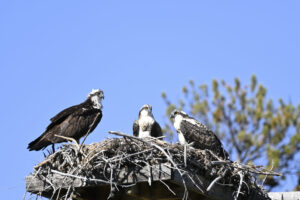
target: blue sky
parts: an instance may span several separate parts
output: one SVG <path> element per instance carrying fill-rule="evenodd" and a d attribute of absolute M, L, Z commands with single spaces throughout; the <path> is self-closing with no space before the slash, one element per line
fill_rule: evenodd
<path fill-rule="evenodd" d="M 160 93 L 165 90 L 169 97 L 174 100 L 179 99 L 181 87 L 192 78 L 197 84 L 210 83 L 213 78 L 222 79 L 230 82 L 237 76 L 245 83 L 250 79 L 251 74 L 255 73 L 260 81 L 267 86 L 269 97 L 276 99 L 282 97 L 295 103 L 300 103 L 299 83 L 300 63 L 300 46 L 299 1 L 182 1 L 86 1 L 0 1 L 0 66 L 1 112 L 0 119 L 2 143 L 0 147 L 0 192 L 3 199 L 21 199 L 25 190 L 24 178 L 31 172 L 34 165 L 43 160 L 43 152 L 28 152 L 26 148 L 28 143 L 40 135 L 48 124 L 51 117 L 64 108 L 82 102 L 92 88 L 102 88 L 105 94 L 103 118 L 99 126 L 87 139 L 85 143 L 98 142 L 108 137 L 107 130 L 120 130 L 130 134 L 133 120 L 137 118 L 139 108 L 144 104 L 152 104 L 155 118 L 162 124 L 164 120 L 165 106 Z M 292 179 L 282 189 L 286 190 L 296 179 Z"/>

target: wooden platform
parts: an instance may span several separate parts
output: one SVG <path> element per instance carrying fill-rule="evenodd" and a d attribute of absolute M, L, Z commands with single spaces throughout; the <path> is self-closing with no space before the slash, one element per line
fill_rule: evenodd
<path fill-rule="evenodd" d="M 115 189 L 111 194 L 111 186 L 109 182 L 102 182 L 95 179 L 90 179 L 78 176 L 74 176 L 53 170 L 48 174 L 45 180 L 43 180 L 39 177 L 31 175 L 26 177 L 26 191 L 32 193 L 40 195 L 44 197 L 56 199 L 57 196 L 62 197 L 68 192 L 69 188 L 73 187 L 76 188 L 76 193 L 73 194 L 72 199 L 89 200 L 107 199 L 111 195 L 112 195 L 110 199 L 120 199 L 124 200 L 131 199 L 151 200 L 149 199 L 168 200 L 172 200 L 181 199 L 186 194 L 184 185 L 186 185 L 189 199 L 208 200 L 233 200 L 234 191 L 231 187 L 215 184 L 209 192 L 205 192 L 211 181 L 200 176 L 192 177 L 192 178 L 184 176 L 183 179 L 178 171 L 165 165 L 156 165 L 151 167 L 147 166 L 138 171 L 128 171 L 128 169 L 123 169 L 118 175 L 118 184 L 127 186 L 125 187 L 118 187 L 119 191 Z M 269 199 L 252 190 L 250 197 L 246 198 L 250 200 Z M 239 199 L 244 199 L 241 195 Z"/>

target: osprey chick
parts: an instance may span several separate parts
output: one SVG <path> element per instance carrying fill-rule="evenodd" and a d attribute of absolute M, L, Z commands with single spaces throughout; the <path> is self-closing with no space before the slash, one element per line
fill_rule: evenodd
<path fill-rule="evenodd" d="M 86 100 L 82 103 L 65 109 L 52 118 L 51 117 L 51 122 L 46 129 L 44 133 L 35 140 L 30 143 L 27 148 L 31 151 L 34 150 L 39 151 L 37 150 L 45 149 L 48 145 L 58 143 L 64 142 L 65 140 L 54 135 L 58 135 L 73 138 L 79 142 L 80 138 L 87 134 L 88 131 L 92 132 L 96 127 L 100 121 L 102 117 L 102 106 L 101 102 L 104 97 L 103 91 L 98 89 L 94 90 L 94 88 L 89 94 Z"/>
<path fill-rule="evenodd" d="M 133 135 L 140 138 L 152 136 L 153 137 L 159 137 L 163 135 L 162 132 L 160 125 L 156 122 L 152 113 L 152 109 L 151 105 L 146 104 L 140 109 L 139 114 L 138 120 L 135 120 L 133 124 Z"/>
<path fill-rule="evenodd" d="M 178 139 L 180 143 L 180 144 L 185 145 L 183 144 L 193 143 L 193 147 L 204 150 L 205 149 L 211 150 L 213 153 L 222 158 L 228 161 L 229 157 L 229 156 L 227 152 L 223 148 L 222 144 L 216 135 L 203 124 L 195 119 L 189 116 L 184 112 L 182 111 L 174 110 L 171 114 L 170 118 L 174 120 L 174 126 L 178 134 Z"/>

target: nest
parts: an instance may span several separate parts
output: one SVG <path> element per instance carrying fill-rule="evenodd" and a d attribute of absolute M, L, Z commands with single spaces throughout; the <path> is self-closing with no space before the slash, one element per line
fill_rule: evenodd
<path fill-rule="evenodd" d="M 49 174 L 58 174 L 76 179 L 83 179 L 90 182 L 108 184 L 111 188 L 111 193 L 109 199 L 120 188 L 127 188 L 133 186 L 120 181 L 120 173 L 127 172 L 138 171 L 146 167 L 151 168 L 158 165 L 162 165 L 178 172 L 182 180 L 182 184 L 185 189 L 185 192 L 182 198 L 184 199 L 188 198 L 187 180 L 191 181 L 197 189 L 204 194 L 209 192 L 216 185 L 223 185 L 230 188 L 234 191 L 232 195 L 234 199 L 246 199 L 254 192 L 259 193 L 267 199 L 268 198 L 263 188 L 256 183 L 256 176 L 260 174 L 269 175 L 280 175 L 278 174 L 255 166 L 243 165 L 237 162 L 222 160 L 212 152 L 208 150 L 201 150 L 190 147 L 177 144 L 170 144 L 161 140 L 152 138 L 142 139 L 116 132 L 112 133 L 123 136 L 123 138 L 118 138 L 108 139 L 102 142 L 88 145 L 68 144 L 64 145 L 54 153 L 46 157 L 45 161 L 36 166 L 32 175 L 46 182 L 52 189 L 52 198 L 59 188 L 47 178 Z M 65 194 L 63 198 L 67 199 L 76 193 L 76 189 L 70 186 Z M 204 186 L 199 179 L 199 176 L 209 181 L 209 185 Z M 149 184 L 151 184 L 151 179 L 149 174 Z M 172 192 L 171 188 L 168 189 Z"/>

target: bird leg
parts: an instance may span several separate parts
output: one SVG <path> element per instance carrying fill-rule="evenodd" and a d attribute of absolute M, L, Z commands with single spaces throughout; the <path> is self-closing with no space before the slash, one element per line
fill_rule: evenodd
<path fill-rule="evenodd" d="M 55 151 L 55 144 L 53 142 L 52 147 L 52 153 L 56 152 Z"/>

